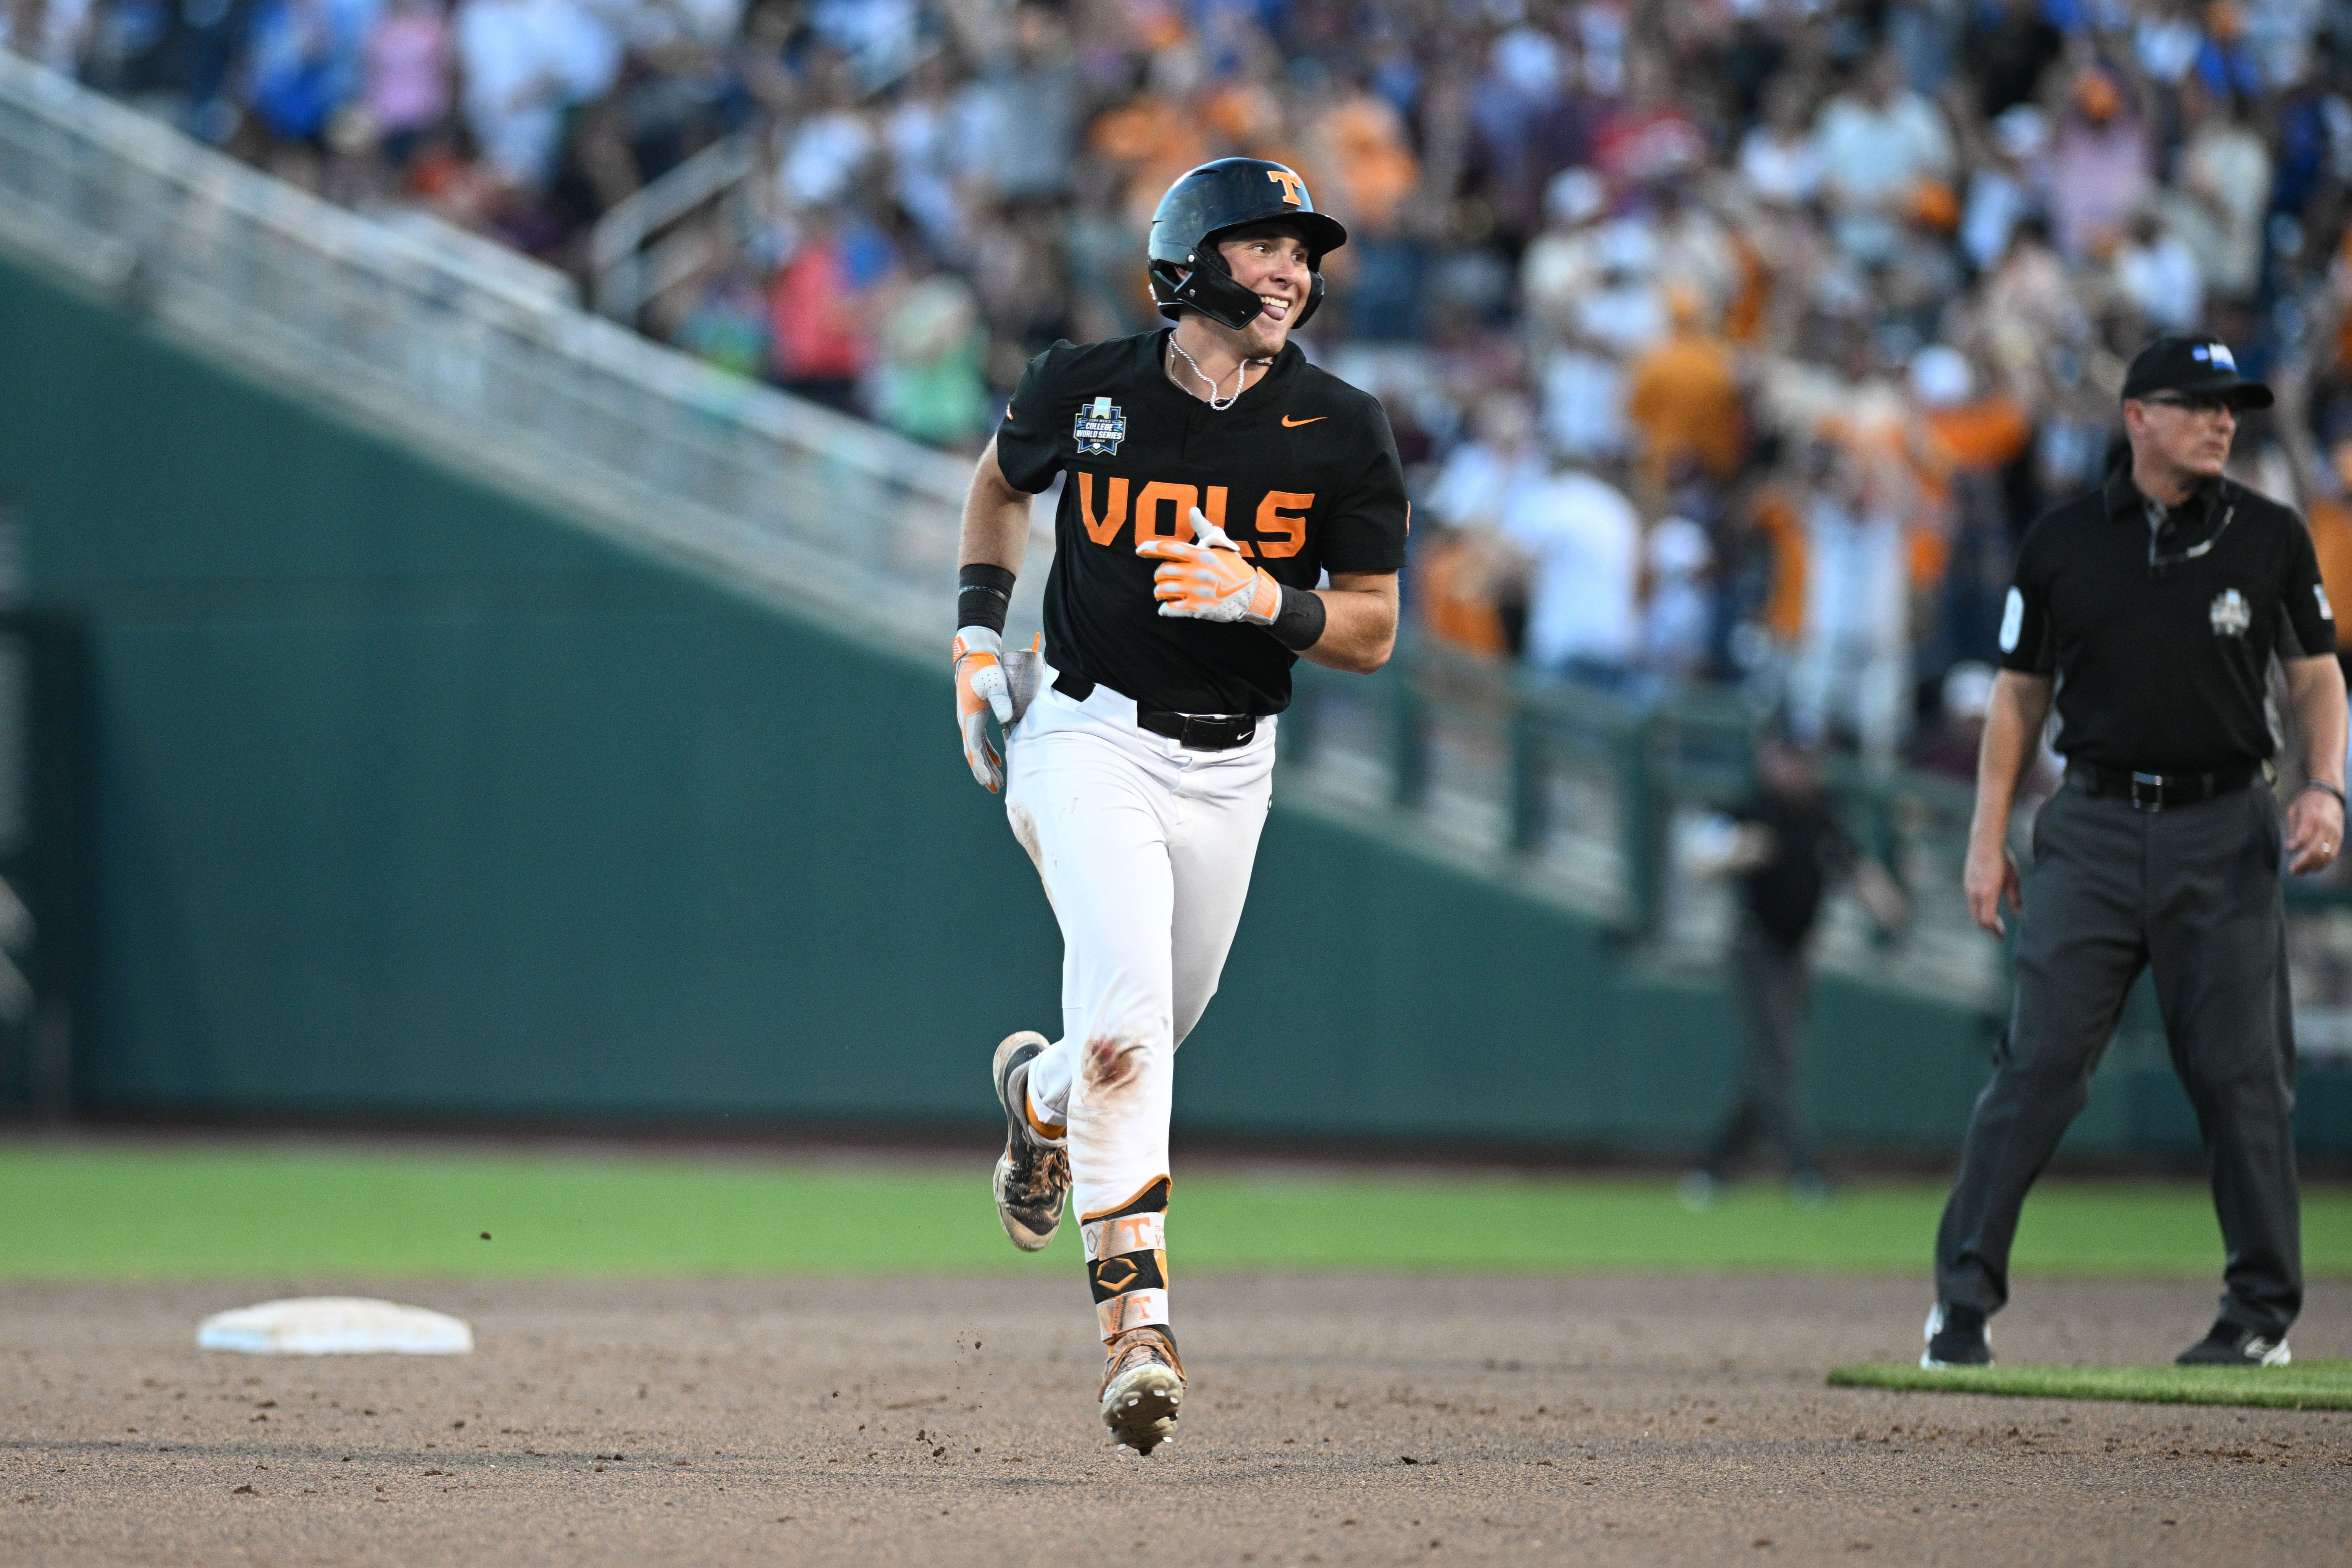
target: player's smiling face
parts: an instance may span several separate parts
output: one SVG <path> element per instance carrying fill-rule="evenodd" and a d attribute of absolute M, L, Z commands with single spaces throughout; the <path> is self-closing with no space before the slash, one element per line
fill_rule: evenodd
<path fill-rule="evenodd" d="M 1290 328 L 1305 306 L 1311 286 L 1311 258 L 1302 235 L 1289 225 L 1277 223 L 1250 229 L 1219 241 L 1218 250 L 1235 280 L 1259 297 L 1262 311 L 1236 334 L 1247 357 L 1268 358 L 1281 350 Z"/>

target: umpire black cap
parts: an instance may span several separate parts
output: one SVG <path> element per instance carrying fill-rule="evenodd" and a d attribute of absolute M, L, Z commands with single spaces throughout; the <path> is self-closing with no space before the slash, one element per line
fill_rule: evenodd
<path fill-rule="evenodd" d="M 2206 396 L 2225 396 L 2233 406 L 2260 409 L 2273 405 L 2273 392 L 2264 384 L 2241 377 L 2231 351 L 2217 338 L 2167 334 L 2155 339 L 2136 356 L 2128 370 L 2121 395 L 2126 400 L 2140 399 L 2158 392 L 2173 391 Z"/>
<path fill-rule="evenodd" d="M 1259 158 L 1228 157 L 1197 166 L 1176 180 L 1161 198 L 1153 215 L 1148 247 L 1151 293 L 1162 314 L 1174 321 L 1187 306 L 1235 331 L 1248 324 L 1263 309 L 1255 294 L 1234 280 L 1213 243 L 1219 235 L 1251 223 L 1285 222 L 1300 229 L 1314 269 L 1308 296 L 1292 325 L 1303 326 L 1321 302 L 1327 289 L 1318 267 L 1321 258 L 1347 243 L 1347 231 L 1338 220 L 1316 211 L 1303 177 L 1286 165 Z"/>

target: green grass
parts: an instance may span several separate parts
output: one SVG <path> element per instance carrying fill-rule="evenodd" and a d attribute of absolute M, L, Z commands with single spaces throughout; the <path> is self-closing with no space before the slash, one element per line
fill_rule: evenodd
<path fill-rule="evenodd" d="M 787 1163 L 744 1158 L 476 1153 L 434 1149 L 0 1143 L 0 1278 L 26 1279 L 394 1276 L 551 1277 L 1074 1270 L 1073 1226 L 1035 1258 L 1015 1253 L 1001 1236 L 989 1201 L 984 1157 L 968 1169 L 880 1163 Z M 1707 1213 L 1685 1212 L 1664 1180 L 1501 1175 L 1255 1173 L 1227 1170 L 1178 1177 L 1171 1224 L 1178 1268 L 1925 1271 L 1943 1191 L 1924 1183 L 1864 1187 L 1822 1208 L 1799 1208 L 1772 1190 L 1740 1191 Z M 2047 1184 L 2028 1205 L 2014 1261 L 2020 1273 L 2217 1276 L 2221 1254 L 2208 1196 L 2193 1184 Z M 2305 1207 L 2306 1269 L 2314 1276 L 2352 1276 L 2352 1190 L 2308 1192 Z"/>
<path fill-rule="evenodd" d="M 1838 1368 L 1827 1376 L 1831 1385 L 2033 1397 L 2336 1410 L 2352 1409 L 2352 1360 L 2301 1363 L 2277 1368 L 2248 1368 L 1998 1366 L 1983 1368 L 1929 1370 L 1907 1363 L 1868 1363 Z"/>

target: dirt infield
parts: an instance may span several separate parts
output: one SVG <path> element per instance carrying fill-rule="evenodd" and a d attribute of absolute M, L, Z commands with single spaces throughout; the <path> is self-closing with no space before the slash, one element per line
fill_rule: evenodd
<path fill-rule="evenodd" d="M 1192 1389 L 1180 1444 L 1146 1461 L 1110 1454 L 1092 1415 L 1097 1363 L 1080 1281 L 947 1279 L 416 1285 L 314 1280 L 236 1287 L 0 1287 L 0 1561 L 11 1564 L 1103 1563 L 2351 1563 L 2352 1415 L 1899 1394 L 1822 1386 L 1831 1363 L 1913 1353 L 1925 1302 L 1916 1279 L 1191 1277 L 1178 1289 Z M 297 1289 L 388 1295 L 467 1317 L 480 1346 L 467 1358 L 275 1361 L 194 1352 L 201 1314 Z M 2163 1357 L 2203 1328 L 2214 1292 L 2203 1283 L 2028 1283 L 1995 1333 L 2005 1359 L 2116 1362 Z M 2352 1354 L 2352 1284 L 2318 1287 L 2294 1343 L 2306 1357 Z"/>

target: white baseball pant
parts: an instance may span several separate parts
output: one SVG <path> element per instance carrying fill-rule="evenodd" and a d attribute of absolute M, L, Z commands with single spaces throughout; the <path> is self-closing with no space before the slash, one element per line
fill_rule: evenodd
<path fill-rule="evenodd" d="M 1075 1208 L 1085 1233 L 1088 1261 L 1133 1250 L 1165 1252 L 1160 1215 L 1121 1224 L 1100 1218 L 1153 1205 L 1146 1192 L 1168 1175 L 1173 1056 L 1213 997 L 1244 903 L 1256 847 L 1270 803 L 1276 721 L 1262 718 L 1252 742 L 1224 752 L 1192 751 L 1136 724 L 1134 701 L 1099 686 L 1082 702 L 1052 689 L 1052 671 L 1007 738 L 1007 814 L 1014 834 L 1035 862 L 1064 936 L 1063 1034 L 1031 1063 L 1027 1078 L 1031 1121 L 1048 1132 L 1066 1128 Z M 1167 1319 L 1165 1284 L 1102 1305 L 1104 1334 Z"/>

